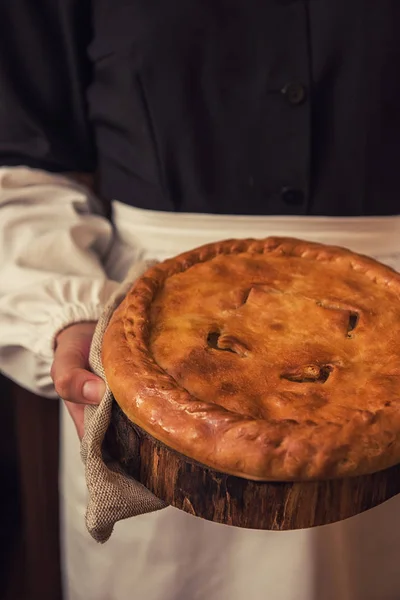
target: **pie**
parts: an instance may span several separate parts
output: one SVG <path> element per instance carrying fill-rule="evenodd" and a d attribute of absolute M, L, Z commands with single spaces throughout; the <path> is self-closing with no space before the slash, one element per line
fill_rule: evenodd
<path fill-rule="evenodd" d="M 131 422 L 163 444 L 196 462 L 220 472 L 258 481 L 302 481 L 360 475 L 382 470 L 400 462 L 400 275 L 390 268 L 345 249 L 285 238 L 269 238 L 262 240 L 228 240 L 204 246 L 151 267 L 133 286 L 111 318 L 103 342 L 103 362 L 108 382 L 117 403 Z"/>

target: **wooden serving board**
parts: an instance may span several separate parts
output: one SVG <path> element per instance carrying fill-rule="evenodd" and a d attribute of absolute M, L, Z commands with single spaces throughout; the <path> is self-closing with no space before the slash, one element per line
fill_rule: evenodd
<path fill-rule="evenodd" d="M 106 441 L 108 450 L 124 465 L 126 471 L 166 503 L 191 514 L 208 520 L 239 527 L 268 530 L 292 530 L 319 526 L 343 520 L 373 508 L 400 493 L 400 465 L 371 475 L 344 479 L 304 483 L 256 482 L 217 472 L 191 460 L 167 447 L 132 424 L 115 403 L 112 422 Z M 139 462 L 136 458 L 139 440 Z"/>

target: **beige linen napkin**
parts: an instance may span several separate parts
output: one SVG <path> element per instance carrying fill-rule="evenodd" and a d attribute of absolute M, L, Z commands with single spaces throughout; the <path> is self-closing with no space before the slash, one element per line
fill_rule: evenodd
<path fill-rule="evenodd" d="M 89 532 L 96 541 L 103 543 L 107 541 L 111 535 L 116 522 L 128 518 L 162 509 L 167 506 L 141 484 L 125 473 L 123 467 L 117 461 L 110 458 L 104 440 L 111 422 L 114 399 L 106 381 L 106 392 L 99 406 L 87 406 L 85 410 L 85 433 L 82 441 L 81 456 L 85 466 L 86 481 L 89 495 L 86 516 L 86 524 Z M 142 275 L 153 263 L 147 262 L 142 262 L 135 265 L 129 272 L 125 280 L 110 299 L 97 325 L 93 339 L 90 355 L 90 364 L 93 371 L 105 380 L 105 376 L 101 358 L 101 351 L 103 335 L 113 313 L 125 296 L 135 279 Z"/>

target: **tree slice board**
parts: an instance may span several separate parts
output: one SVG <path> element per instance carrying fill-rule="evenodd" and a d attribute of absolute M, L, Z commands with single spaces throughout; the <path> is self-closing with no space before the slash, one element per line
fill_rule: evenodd
<path fill-rule="evenodd" d="M 343 520 L 373 508 L 400 493 L 400 465 L 369 475 L 352 478 L 313 482 L 256 482 L 217 472 L 198 463 L 172 450 L 132 424 L 114 402 L 112 422 L 107 437 L 106 443 L 108 451 L 121 462 L 126 471 L 166 503 L 198 517 L 232 526 L 264 530 L 292 530 L 319 526 Z"/>

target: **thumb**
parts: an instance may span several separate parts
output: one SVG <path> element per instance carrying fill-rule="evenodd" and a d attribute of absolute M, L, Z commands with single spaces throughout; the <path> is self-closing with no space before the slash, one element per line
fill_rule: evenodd
<path fill-rule="evenodd" d="M 88 360 L 91 341 L 94 332 L 95 324 L 89 323 L 83 323 L 70 326 L 58 335 L 57 342 L 51 374 L 57 394 L 64 400 L 82 404 L 99 404 L 105 392 L 105 384 L 101 378 L 90 372 Z"/>

